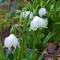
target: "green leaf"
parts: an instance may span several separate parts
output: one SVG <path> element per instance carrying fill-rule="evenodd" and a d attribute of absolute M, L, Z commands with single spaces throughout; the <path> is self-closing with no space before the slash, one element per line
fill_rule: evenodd
<path fill-rule="evenodd" d="M 50 32 L 45 38 L 43 44 L 44 45 L 48 44 L 47 43 L 54 34 L 55 33 Z"/>

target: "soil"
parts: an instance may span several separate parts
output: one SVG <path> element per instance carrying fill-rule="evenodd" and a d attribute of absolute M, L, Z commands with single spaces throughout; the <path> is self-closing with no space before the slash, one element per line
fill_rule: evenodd
<path fill-rule="evenodd" d="M 44 51 L 45 60 L 60 60 L 60 48 L 58 44 L 54 43 L 51 43 L 51 42 L 47 44 L 47 47 Z"/>

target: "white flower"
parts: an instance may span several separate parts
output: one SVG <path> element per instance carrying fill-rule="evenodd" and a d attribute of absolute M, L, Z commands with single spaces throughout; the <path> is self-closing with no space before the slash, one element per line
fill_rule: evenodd
<path fill-rule="evenodd" d="M 36 31 L 39 27 L 39 19 L 41 19 L 37 16 L 35 16 L 31 22 L 30 25 L 30 30 Z"/>
<path fill-rule="evenodd" d="M 45 15 L 47 12 L 45 8 L 40 8 L 39 11 L 39 16 L 41 16 L 41 17 Z"/>
<path fill-rule="evenodd" d="M 42 18 L 41 17 L 39 22 L 40 28 L 47 28 L 47 20 L 46 20 Z"/>
<path fill-rule="evenodd" d="M 23 11 L 25 12 L 21 12 L 20 16 L 24 18 L 29 17 L 29 19 L 32 19 L 33 17 L 33 13 L 30 11 Z"/>
<path fill-rule="evenodd" d="M 19 43 L 17 38 L 16 38 L 14 34 L 10 34 L 10 36 L 6 37 L 4 41 L 4 47 L 8 48 L 9 49 L 12 47 L 16 48 L 18 46 L 19 48 Z"/>
<path fill-rule="evenodd" d="M 47 25 L 44 19 L 37 16 L 36 15 L 32 21 L 31 20 L 30 27 L 30 32 L 31 30 L 35 31 L 39 28 L 46 28 L 47 26 Z"/>

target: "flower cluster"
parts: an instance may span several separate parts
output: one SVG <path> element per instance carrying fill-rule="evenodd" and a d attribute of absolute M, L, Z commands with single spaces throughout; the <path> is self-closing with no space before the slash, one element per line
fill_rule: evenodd
<path fill-rule="evenodd" d="M 39 9 L 39 16 L 34 16 L 33 20 L 31 21 L 31 23 L 30 23 L 30 32 L 31 30 L 36 31 L 38 28 L 47 28 L 47 25 L 48 25 L 48 19 L 47 18 L 43 19 L 42 17 L 45 15 L 47 12 L 45 8 L 41 8 Z M 40 16 L 40 17 L 39 17 Z"/>
<path fill-rule="evenodd" d="M 41 18 L 47 14 L 47 12 L 46 8 L 40 8 L 38 12 L 39 16 L 35 16 L 33 15 L 34 13 L 30 11 L 22 11 L 20 14 L 20 16 L 23 18 L 27 18 L 28 16 L 31 21 L 30 24 L 30 29 L 28 30 L 32 31 L 31 30 L 35 31 L 39 28 L 47 28 L 48 23 L 48 19 L 47 18 L 43 19 L 45 18 Z"/>
<path fill-rule="evenodd" d="M 35 16 L 31 22 L 30 25 L 30 30 L 36 31 L 38 28 L 47 28 L 47 20 L 44 20 L 44 19 L 37 16 Z"/>
<path fill-rule="evenodd" d="M 33 13 L 30 11 L 23 11 L 25 12 L 21 12 L 20 16 L 24 18 L 29 17 L 29 19 L 33 19 Z"/>

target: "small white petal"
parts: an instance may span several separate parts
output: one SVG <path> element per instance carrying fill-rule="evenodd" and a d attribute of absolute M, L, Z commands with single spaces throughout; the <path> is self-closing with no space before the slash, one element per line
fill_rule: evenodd
<path fill-rule="evenodd" d="M 11 41 L 10 43 L 10 38 L 8 37 L 6 37 L 4 43 L 4 47 L 9 48 L 13 47 L 12 46 Z"/>
<path fill-rule="evenodd" d="M 29 19 L 33 19 L 33 14 L 34 13 L 30 12 Z"/>

